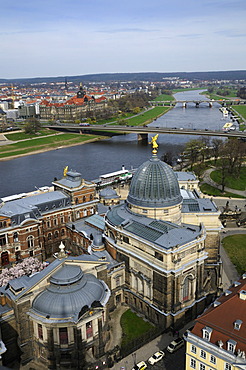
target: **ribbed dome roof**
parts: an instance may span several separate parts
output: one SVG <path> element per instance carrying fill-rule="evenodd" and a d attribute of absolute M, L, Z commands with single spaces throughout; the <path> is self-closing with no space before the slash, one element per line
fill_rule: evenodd
<path fill-rule="evenodd" d="M 43 317 L 47 317 L 55 319 L 78 319 L 82 308 L 88 306 L 88 308 L 96 301 L 104 305 L 106 297 L 108 294 L 107 286 L 101 281 L 91 274 L 83 274 L 83 273 L 79 266 L 65 265 L 51 277 L 50 282 L 51 284 L 33 300 L 32 311 L 39 316 Z"/>
<path fill-rule="evenodd" d="M 108 187 L 104 189 L 102 189 L 99 193 L 100 197 L 105 198 L 111 199 L 114 198 L 119 198 L 119 197 L 115 190 L 109 187 Z"/>
<path fill-rule="evenodd" d="M 153 208 L 158 208 L 172 206 L 179 204 L 182 200 L 179 186 L 177 178 L 174 172 L 167 164 L 160 160 L 157 156 L 153 155 L 151 159 L 143 163 L 138 169 L 134 175 L 131 182 L 130 189 L 127 200 L 130 204 L 142 207 Z"/>

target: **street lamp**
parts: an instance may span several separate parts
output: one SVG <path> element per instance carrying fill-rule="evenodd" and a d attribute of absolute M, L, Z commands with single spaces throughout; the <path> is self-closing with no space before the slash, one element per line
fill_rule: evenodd
<path fill-rule="evenodd" d="M 134 361 L 134 365 L 136 365 L 136 353 L 132 353 L 133 361 Z"/>

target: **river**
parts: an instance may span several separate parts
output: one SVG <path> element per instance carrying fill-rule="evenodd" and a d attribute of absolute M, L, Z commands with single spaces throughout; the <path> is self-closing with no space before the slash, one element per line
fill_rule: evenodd
<path fill-rule="evenodd" d="M 0 161 L 0 172 L 1 176 L 0 185 L 0 197 L 4 197 L 13 194 L 31 191 L 42 186 L 51 186 L 54 177 L 61 178 L 63 173 L 63 168 L 66 166 L 81 173 L 86 180 L 92 180 L 97 178 L 102 174 L 119 170 L 123 164 L 128 169 L 137 167 L 151 156 L 151 146 L 138 142 L 136 134 L 127 134 L 129 135 L 117 136 L 112 138 L 78 146 L 70 147 L 18 158 L 6 161 Z M 207 103 L 202 103 L 198 109 L 191 102 L 187 108 L 183 108 L 178 104 L 166 114 L 150 124 L 151 125 L 162 127 L 171 127 L 204 128 L 220 130 L 228 120 L 222 120 L 222 115 L 219 109 L 219 104 L 215 103 L 213 107 L 209 108 Z M 174 157 L 178 155 L 182 150 L 185 143 L 190 140 L 197 138 L 196 136 L 180 135 L 172 135 L 160 135 L 158 139 L 159 148 L 158 153 L 159 157 L 167 151 L 171 151 Z M 198 96 L 201 91 L 186 91 L 175 94 L 176 100 L 205 100 L 204 96 Z"/>

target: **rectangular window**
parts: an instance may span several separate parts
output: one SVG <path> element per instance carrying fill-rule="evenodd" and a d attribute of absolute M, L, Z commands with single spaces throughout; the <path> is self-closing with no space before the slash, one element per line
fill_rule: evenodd
<path fill-rule="evenodd" d="M 38 324 L 38 338 L 42 340 L 43 340 L 43 329 L 41 324 Z"/>
<path fill-rule="evenodd" d="M 233 352 L 234 352 L 235 349 L 235 345 L 234 344 L 229 342 L 228 345 L 228 351 Z"/>
<path fill-rule="evenodd" d="M 196 369 L 196 360 L 192 358 L 191 357 L 190 363 L 190 367 L 194 369 Z"/>
<path fill-rule="evenodd" d="M 155 252 L 155 258 L 156 258 L 161 261 L 163 261 L 163 255 L 157 252 Z"/>
<path fill-rule="evenodd" d="M 59 328 L 59 337 L 60 345 L 64 344 L 68 344 L 68 333 L 67 328 Z"/>
<path fill-rule="evenodd" d="M 3 236 L 0 236 L 0 246 L 5 246 L 6 244 L 6 240 L 5 235 L 1 235 Z"/>
<path fill-rule="evenodd" d="M 129 244 L 129 238 L 125 236 L 123 236 L 123 242 Z"/>
<path fill-rule="evenodd" d="M 205 370 L 206 368 L 204 364 L 200 364 L 200 370 Z"/>
<path fill-rule="evenodd" d="M 196 354 L 196 346 L 192 345 L 191 348 L 191 352 Z"/>
<path fill-rule="evenodd" d="M 211 354 L 210 361 L 212 364 L 216 364 L 216 357 L 212 355 Z"/>
<path fill-rule="evenodd" d="M 92 321 L 88 322 L 86 324 L 86 337 L 87 339 L 93 337 L 93 332 Z"/>
<path fill-rule="evenodd" d="M 231 365 L 229 363 L 225 363 L 225 370 L 231 370 Z"/>
<path fill-rule="evenodd" d="M 206 359 L 206 352 L 203 350 L 201 350 L 200 357 L 204 359 Z"/>

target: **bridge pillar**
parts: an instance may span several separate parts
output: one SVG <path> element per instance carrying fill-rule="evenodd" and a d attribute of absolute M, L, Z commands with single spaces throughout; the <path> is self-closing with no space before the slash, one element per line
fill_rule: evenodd
<path fill-rule="evenodd" d="M 212 108 L 213 104 L 212 102 L 209 102 L 209 107 Z"/>
<path fill-rule="evenodd" d="M 141 134 L 137 134 L 138 141 L 142 141 L 144 143 L 148 143 L 148 134 L 142 133 Z"/>
<path fill-rule="evenodd" d="M 182 105 L 183 108 L 186 108 L 187 107 L 187 103 L 185 102 L 183 102 Z"/>
<path fill-rule="evenodd" d="M 196 109 L 197 108 L 199 108 L 199 102 L 195 102 Z"/>

